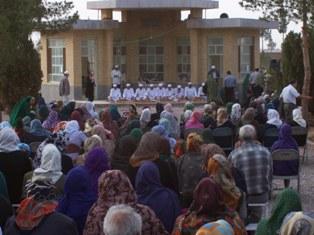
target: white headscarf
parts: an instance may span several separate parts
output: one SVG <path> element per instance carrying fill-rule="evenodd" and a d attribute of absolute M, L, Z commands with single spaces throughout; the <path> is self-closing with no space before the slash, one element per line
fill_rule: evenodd
<path fill-rule="evenodd" d="M 151 120 L 151 113 L 149 108 L 145 108 L 142 112 L 140 117 L 140 121 L 144 123 L 149 123 Z"/>
<path fill-rule="evenodd" d="M 72 121 L 67 122 L 65 128 L 65 130 L 64 131 L 70 136 L 74 133 L 80 130 L 80 128 L 78 122 L 76 120 L 72 120 Z"/>
<path fill-rule="evenodd" d="M 240 121 L 241 117 L 241 105 L 237 103 L 233 104 L 230 116 L 231 120 L 233 124 L 237 124 Z"/>
<path fill-rule="evenodd" d="M 302 115 L 302 111 L 301 108 L 297 108 L 293 110 L 293 118 L 294 122 L 295 122 L 300 126 L 306 128 L 307 124 L 306 120 L 304 119 Z"/>
<path fill-rule="evenodd" d="M 87 111 L 91 116 L 93 118 L 97 118 L 98 115 L 96 111 L 95 113 L 95 107 L 93 103 L 89 101 L 88 101 L 85 106 Z"/>
<path fill-rule="evenodd" d="M 183 117 L 184 115 L 184 122 L 186 122 L 191 118 L 193 111 L 189 110 L 187 110 L 185 111 Z"/>
<path fill-rule="evenodd" d="M 0 131 L 0 152 L 4 152 L 7 153 L 15 151 L 19 150 L 18 149 L 18 145 L 20 142 L 20 141 L 17 135 L 13 129 L 11 128 L 6 127 Z"/>
<path fill-rule="evenodd" d="M 33 173 L 32 182 L 34 182 L 37 180 L 49 180 L 54 184 L 60 179 L 63 174 L 61 170 L 62 170 L 61 159 L 61 155 L 59 151 L 54 144 L 47 144 L 44 148 L 42 153 L 41 164 L 39 168 L 35 169 Z"/>
<path fill-rule="evenodd" d="M 0 123 L 0 130 L 4 129 L 5 128 L 12 128 L 11 124 L 7 121 L 4 121 Z"/>
<path fill-rule="evenodd" d="M 280 116 L 277 110 L 273 109 L 269 109 L 267 115 L 267 119 L 268 119 L 267 123 L 273 125 L 275 125 L 278 129 L 282 125 L 282 121 L 280 120 Z"/>

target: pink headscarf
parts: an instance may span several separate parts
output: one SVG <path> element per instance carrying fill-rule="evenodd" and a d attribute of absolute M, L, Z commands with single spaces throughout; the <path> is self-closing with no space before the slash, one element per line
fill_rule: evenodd
<path fill-rule="evenodd" d="M 200 112 L 194 111 L 192 114 L 191 118 L 186 122 L 185 127 L 186 129 L 199 128 L 203 129 L 204 127 L 204 126 L 201 122 L 202 114 Z"/>

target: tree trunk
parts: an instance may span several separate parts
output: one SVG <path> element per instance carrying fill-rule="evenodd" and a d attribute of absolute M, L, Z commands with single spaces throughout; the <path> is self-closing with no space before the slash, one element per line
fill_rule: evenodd
<path fill-rule="evenodd" d="M 302 92 L 302 96 L 310 97 L 311 75 L 311 67 L 310 63 L 309 46 L 309 36 L 308 31 L 307 22 L 303 22 L 303 26 L 302 30 L 303 36 L 303 52 L 304 72 L 304 82 Z M 303 116 L 307 121 L 309 118 L 309 99 L 307 98 L 303 98 L 302 101 Z"/>

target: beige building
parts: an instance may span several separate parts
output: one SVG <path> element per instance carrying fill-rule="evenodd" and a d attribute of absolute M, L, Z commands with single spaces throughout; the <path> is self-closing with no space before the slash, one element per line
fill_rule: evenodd
<path fill-rule="evenodd" d="M 207 19 L 203 18 L 203 9 L 209 9 L 218 8 L 218 2 L 211 0 L 103 0 L 88 2 L 87 8 L 101 11 L 101 20 L 79 20 L 70 31 L 51 35 L 41 34 L 41 67 L 44 75 L 42 89 L 44 96 L 49 99 L 58 99 L 58 85 L 64 71 L 66 70 L 70 72 L 71 96 L 75 99 L 84 99 L 84 88 L 88 72 L 92 71 L 96 80 L 96 99 L 105 99 L 108 95 L 108 91 L 112 84 L 111 72 L 114 65 L 120 65 L 124 80 L 135 85 L 140 81 L 148 81 L 152 83 L 162 82 L 176 84 L 184 84 L 189 80 L 195 84 L 199 84 L 207 79 L 207 75 L 211 65 L 215 65 L 223 78 L 229 69 L 238 77 L 240 83 L 243 76 L 254 68 L 260 66 L 260 30 L 267 28 L 277 28 L 277 23 L 251 19 L 229 18 Z M 113 11 L 121 11 L 121 22 L 113 21 Z M 189 19 L 181 20 L 182 10 L 190 10 Z"/>

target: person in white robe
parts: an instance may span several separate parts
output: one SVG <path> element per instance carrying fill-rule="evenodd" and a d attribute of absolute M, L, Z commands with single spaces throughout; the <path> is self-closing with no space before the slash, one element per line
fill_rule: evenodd
<path fill-rule="evenodd" d="M 129 101 L 134 99 L 135 94 L 134 89 L 130 86 L 132 85 L 128 83 L 127 82 L 126 87 L 123 92 L 123 99 L 127 100 Z"/>
<path fill-rule="evenodd" d="M 136 89 L 135 94 L 135 99 L 138 101 L 147 99 L 146 98 L 146 90 L 143 85 L 144 84 L 139 84 L 139 87 Z"/>
<path fill-rule="evenodd" d="M 120 100 L 121 98 L 122 97 L 120 88 L 117 87 L 117 84 L 113 84 L 113 86 L 110 90 L 110 94 L 109 95 L 108 100 L 116 102 Z"/>
<path fill-rule="evenodd" d="M 185 95 L 184 93 L 185 98 L 189 100 L 193 100 L 196 96 L 197 98 L 197 91 L 195 87 L 191 85 L 193 84 L 190 82 L 189 82 L 187 87 L 185 87 Z"/>

